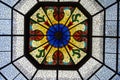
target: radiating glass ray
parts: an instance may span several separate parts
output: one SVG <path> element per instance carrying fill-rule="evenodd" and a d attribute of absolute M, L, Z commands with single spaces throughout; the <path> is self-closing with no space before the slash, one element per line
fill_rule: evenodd
<path fill-rule="evenodd" d="M 79 63 L 87 54 L 86 52 L 82 51 L 80 47 L 78 48 L 69 43 L 66 47 L 67 47 L 68 50 L 71 57 L 75 64 Z"/>
<path fill-rule="evenodd" d="M 81 22 L 83 23 L 76 25 L 78 26 L 75 26 L 70 29 L 69 28 L 70 34 L 70 35 L 78 37 L 82 35 L 87 36 L 88 32 L 88 24 L 86 20 L 85 22 Z M 79 31 L 82 33 L 77 33 Z"/>
<path fill-rule="evenodd" d="M 30 51 L 34 49 L 42 44 L 46 42 L 48 42 L 47 39 L 46 35 L 45 37 L 44 35 L 43 37 L 40 41 L 38 37 L 37 39 L 37 36 L 32 36 L 28 39 L 30 40 L 29 43 L 29 47 Z"/>
<path fill-rule="evenodd" d="M 47 7 L 43 7 L 44 12 L 46 13 L 48 18 L 52 24 L 53 25 L 58 24 L 59 15 L 58 14 L 58 7 L 53 6 L 55 7 L 51 6 L 45 6 Z"/>
<path fill-rule="evenodd" d="M 68 20 L 72 14 L 75 8 L 73 7 L 67 6 L 63 6 L 61 7 L 60 7 L 59 11 L 59 15 L 60 19 L 59 24 L 61 24 L 65 25 Z"/>
<path fill-rule="evenodd" d="M 85 47 L 87 50 L 87 41 L 88 43 L 87 37 L 82 37 L 81 41 L 77 41 L 73 38 L 75 37 L 71 37 L 70 41 L 68 42 L 73 44 L 80 48 L 84 49 Z"/>
<path fill-rule="evenodd" d="M 62 56 L 60 56 L 60 59 L 59 59 L 59 65 L 74 65 L 74 63 L 72 62 L 73 60 L 71 59 L 71 57 L 68 55 L 69 54 L 65 48 L 65 47 L 59 48 L 59 50 L 60 52 L 59 52 L 59 55 L 62 55 Z M 63 57 L 62 56 L 63 56 Z"/>
<path fill-rule="evenodd" d="M 57 55 L 54 54 L 58 52 L 56 52 L 57 50 L 57 48 L 53 47 L 52 47 L 50 51 L 46 57 L 45 58 L 45 59 L 42 64 L 49 65 L 56 65 L 57 64 Z M 54 58 L 55 56 L 56 58 Z"/>
<path fill-rule="evenodd" d="M 47 29 L 40 25 L 36 23 L 32 24 L 31 22 L 29 29 L 31 30 L 29 31 L 30 35 L 34 36 L 32 35 L 36 36 L 40 35 L 39 36 L 41 35 L 42 36 L 46 35 L 47 31 Z"/>
<path fill-rule="evenodd" d="M 41 63 L 45 57 L 49 50 L 51 46 L 51 44 L 50 46 L 48 42 L 47 44 L 45 44 L 42 46 L 41 46 L 38 48 L 29 53 L 40 65 Z"/>
<path fill-rule="evenodd" d="M 41 6 L 30 18 L 34 20 L 38 23 L 46 27 L 47 28 L 48 28 L 52 25 L 49 20 L 42 8 Z"/>
<path fill-rule="evenodd" d="M 70 28 L 78 24 L 87 19 L 87 17 L 77 8 L 75 8 L 75 9 L 71 16 L 66 25 L 69 29 Z"/>

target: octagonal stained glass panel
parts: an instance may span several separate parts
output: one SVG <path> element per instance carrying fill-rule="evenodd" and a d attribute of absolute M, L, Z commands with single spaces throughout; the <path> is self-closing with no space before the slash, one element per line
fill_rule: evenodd
<path fill-rule="evenodd" d="M 120 78 L 120 38 L 120 0 L 0 0 L 0 80 L 119 80 Z M 38 46 L 38 50 L 37 47 L 35 47 Z"/>
<path fill-rule="evenodd" d="M 29 32 L 25 32 L 27 36 L 26 41 L 27 42 L 28 42 L 26 47 L 29 47 L 26 49 L 30 51 L 25 54 L 28 59 L 36 66 L 40 65 L 39 66 L 39 68 L 42 68 L 45 64 L 46 68 L 50 68 L 50 66 L 53 66 L 57 68 L 58 64 L 60 66 L 67 67 L 68 65 L 72 67 L 71 68 L 74 69 L 72 66 L 76 66 L 77 64 L 79 66 L 83 64 L 83 60 L 84 62 L 88 60 L 90 56 L 90 50 L 88 53 L 90 42 L 91 44 L 89 37 L 90 39 L 91 34 L 87 34 L 90 32 L 91 24 L 89 12 L 87 15 L 87 11 L 85 12 L 84 8 L 81 8 L 79 4 L 75 3 L 70 3 L 69 5 L 63 4 L 59 4 L 52 3 L 49 5 L 44 3 L 44 7 L 39 4 L 35 6 L 35 8 L 31 9 L 26 16 L 26 30 L 29 30 Z M 77 6 L 72 6 L 72 4 L 76 5 Z"/>

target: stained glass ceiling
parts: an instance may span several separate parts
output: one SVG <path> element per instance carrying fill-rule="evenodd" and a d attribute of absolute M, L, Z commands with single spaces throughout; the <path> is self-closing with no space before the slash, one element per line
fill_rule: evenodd
<path fill-rule="evenodd" d="M 120 34 L 119 28 L 120 20 L 120 1 L 118 0 L 109 0 L 111 1 L 105 0 L 68 0 L 0 0 L 0 58 L 0 80 L 120 80 L 120 48 L 119 50 Z"/>

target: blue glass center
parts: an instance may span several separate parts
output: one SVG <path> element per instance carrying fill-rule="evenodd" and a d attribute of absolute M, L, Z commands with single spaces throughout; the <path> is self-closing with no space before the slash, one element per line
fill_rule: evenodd
<path fill-rule="evenodd" d="M 67 45 L 70 39 L 70 34 L 69 29 L 65 26 L 61 24 L 57 24 L 52 26 L 48 29 L 47 34 L 48 35 L 47 38 L 48 40 L 50 45 L 51 45 L 58 48 L 59 46 L 59 48 L 64 46 Z"/>

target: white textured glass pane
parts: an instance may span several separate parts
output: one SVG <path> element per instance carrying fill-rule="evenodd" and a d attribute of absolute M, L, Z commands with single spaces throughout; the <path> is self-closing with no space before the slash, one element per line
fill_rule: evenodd
<path fill-rule="evenodd" d="M 77 71 L 70 71 L 72 70 L 66 71 L 60 70 L 58 74 L 60 74 L 58 76 L 59 80 L 81 80 L 81 79 Z"/>
<path fill-rule="evenodd" d="M 9 34 L 11 34 L 11 20 L 0 20 L 0 35 Z"/>
<path fill-rule="evenodd" d="M 92 23 L 93 21 L 92 32 L 93 30 L 92 35 L 95 36 L 103 36 L 103 32 L 104 22 L 104 12 L 102 12 L 93 17 L 93 20 Z"/>
<path fill-rule="evenodd" d="M 20 70 L 28 79 L 32 79 L 31 78 L 35 72 L 36 70 L 36 68 L 24 57 L 20 59 L 13 63 L 20 69 Z"/>
<path fill-rule="evenodd" d="M 103 59 L 103 38 L 92 38 L 92 56 L 101 61 L 102 63 Z"/>
<path fill-rule="evenodd" d="M 95 60 L 91 58 L 79 69 L 79 70 L 84 79 L 85 80 L 95 72 L 101 65 L 100 63 Z"/>
<path fill-rule="evenodd" d="M 11 62 L 11 52 L 0 52 L 0 67 L 2 67 L 7 64 Z"/>
<path fill-rule="evenodd" d="M 117 20 L 117 4 L 110 7 L 111 8 L 106 9 L 106 20 Z M 113 10 L 114 10 L 114 11 L 113 12 Z"/>
<path fill-rule="evenodd" d="M 56 71 L 54 70 L 39 70 L 36 74 L 34 78 L 32 79 L 35 80 L 56 80 Z"/>
<path fill-rule="evenodd" d="M 15 10 L 16 9 L 24 14 L 26 14 L 37 2 L 37 0 L 22 0 L 15 6 Z"/>
<path fill-rule="evenodd" d="M 23 16 L 15 11 L 13 13 L 13 34 L 24 34 L 24 16 Z"/>
<path fill-rule="evenodd" d="M 11 6 L 12 6 L 19 0 L 0 0 L 6 3 Z"/>
<path fill-rule="evenodd" d="M 102 7 L 94 0 L 81 0 L 80 2 L 85 9 L 92 15 L 100 11 L 101 9 L 102 11 Z"/>
<path fill-rule="evenodd" d="M 1 2 L 0 4 L 0 19 L 11 19 L 11 9 L 3 4 Z"/>
<path fill-rule="evenodd" d="M 5 37 L 0 37 L 0 51 L 11 51 L 11 37 L 7 37 L 3 36 Z"/>
<path fill-rule="evenodd" d="M 8 80 L 13 80 L 19 73 L 19 71 L 12 65 L 8 65 L 8 66 L 2 69 L 1 72 Z"/>
<path fill-rule="evenodd" d="M 107 68 L 108 67 L 103 66 L 96 74 L 99 78 L 101 80 L 109 80 L 109 77 L 110 79 L 113 74 L 114 76 L 114 72 Z"/>
<path fill-rule="evenodd" d="M 24 53 L 24 39 L 25 38 L 16 36 L 14 37 L 13 38 L 13 60 L 14 60 L 19 57 L 23 55 Z"/>

